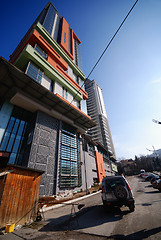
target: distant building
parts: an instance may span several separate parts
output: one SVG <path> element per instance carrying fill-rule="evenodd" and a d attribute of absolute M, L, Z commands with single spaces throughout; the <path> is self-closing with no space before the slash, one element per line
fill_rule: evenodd
<path fill-rule="evenodd" d="M 88 132 L 91 137 L 94 141 L 98 142 L 104 146 L 106 148 L 107 148 L 111 156 L 116 160 L 116 156 L 112 138 L 105 107 L 102 91 L 98 84 L 97 84 L 95 80 L 90 81 L 92 80 L 87 79 L 85 82 L 85 90 L 86 90 L 88 94 L 87 105 L 87 110 L 88 114 L 91 118 L 91 119 L 97 123 L 97 125 L 91 128 Z"/>

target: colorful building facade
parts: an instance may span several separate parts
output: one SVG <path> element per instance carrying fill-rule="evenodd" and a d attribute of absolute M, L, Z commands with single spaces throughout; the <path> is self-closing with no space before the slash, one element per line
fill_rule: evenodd
<path fill-rule="evenodd" d="M 71 189 L 76 191 L 82 189 L 88 188 L 95 182 L 100 182 L 103 169 L 102 157 L 97 154 L 98 150 L 97 145 L 93 141 L 88 139 L 87 148 L 84 148 L 84 136 L 87 130 L 97 124 L 87 115 L 86 106 L 86 102 L 88 95 L 83 86 L 85 80 L 85 76 L 81 70 L 80 41 L 65 19 L 59 15 L 52 3 L 48 3 L 26 34 L 10 57 L 9 62 L 0 57 L 0 142 L 0 161 L 7 159 L 8 163 L 46 171 L 42 176 L 40 187 L 40 195 L 54 195 Z M 100 163 L 102 167 L 99 167 Z"/>

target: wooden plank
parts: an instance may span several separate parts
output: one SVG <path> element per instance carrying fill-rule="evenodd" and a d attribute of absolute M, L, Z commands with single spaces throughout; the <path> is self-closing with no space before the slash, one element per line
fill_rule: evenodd
<path fill-rule="evenodd" d="M 40 183 L 41 177 L 40 173 L 28 170 L 29 169 L 18 168 L 14 167 L 15 171 L 12 173 L 7 174 L 9 175 L 5 175 L 6 179 L 4 186 L 4 190 L 3 191 L 1 190 L 3 185 L 2 177 L 0 177 L 0 197 L 1 201 L 0 210 L 0 227 L 4 227 L 7 223 L 15 223 L 19 220 L 20 220 L 18 224 L 24 224 L 24 223 L 29 221 L 32 216 L 33 212 L 35 216 L 37 206 L 31 211 L 29 211 L 33 208 L 34 204 L 38 202 L 39 194 Z"/>

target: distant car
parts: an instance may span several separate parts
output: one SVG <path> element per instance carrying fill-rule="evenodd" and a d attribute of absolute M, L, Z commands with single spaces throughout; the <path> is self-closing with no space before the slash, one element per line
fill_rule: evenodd
<path fill-rule="evenodd" d="M 142 177 L 144 175 L 145 171 L 146 170 L 142 169 L 140 171 L 139 177 Z"/>
<path fill-rule="evenodd" d="M 160 192 L 161 190 L 161 179 L 157 180 L 155 180 L 152 184 L 153 188 L 158 189 Z"/>
<path fill-rule="evenodd" d="M 144 179 L 150 175 L 150 173 L 146 172 L 142 174 L 142 178 L 144 178 Z"/>
<path fill-rule="evenodd" d="M 145 177 L 145 181 L 151 181 L 151 179 L 157 179 L 157 176 L 159 180 L 159 176 L 152 173 L 150 174 L 149 175 Z"/>
<path fill-rule="evenodd" d="M 152 185 L 153 182 L 156 182 L 154 181 L 159 179 L 159 177 L 160 176 L 156 175 L 152 178 L 151 179 L 150 181 Z"/>
<path fill-rule="evenodd" d="M 107 176 L 109 177 L 104 177 L 102 181 L 102 199 L 103 205 L 105 210 L 108 210 L 116 206 L 121 207 L 124 205 L 128 207 L 129 207 L 130 212 L 133 212 L 135 209 L 135 203 L 132 191 L 125 177 L 121 176 Z"/>

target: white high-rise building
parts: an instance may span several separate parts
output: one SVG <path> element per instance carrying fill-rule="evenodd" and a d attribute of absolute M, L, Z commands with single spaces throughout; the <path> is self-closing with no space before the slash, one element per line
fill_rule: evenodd
<path fill-rule="evenodd" d="M 87 79 L 85 82 L 85 89 L 88 94 L 87 107 L 88 114 L 97 124 L 96 126 L 91 128 L 88 133 L 94 141 L 98 142 L 108 149 L 108 152 L 109 150 L 111 156 L 116 159 L 116 156 L 114 148 L 113 142 L 109 125 L 107 115 L 103 98 L 102 90 L 96 82 L 95 80 L 90 81 L 92 80 Z"/>

